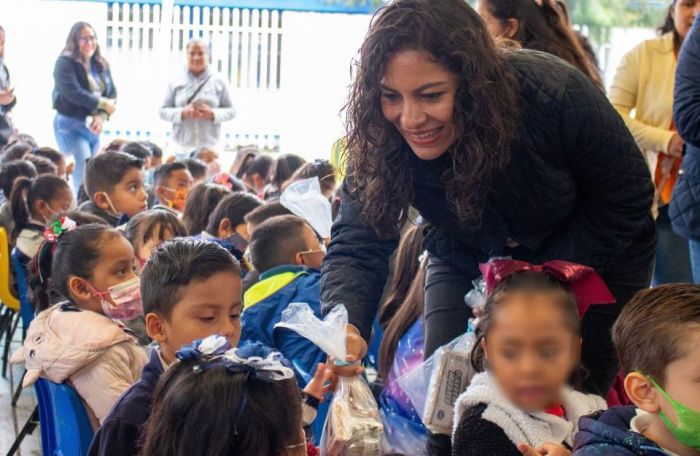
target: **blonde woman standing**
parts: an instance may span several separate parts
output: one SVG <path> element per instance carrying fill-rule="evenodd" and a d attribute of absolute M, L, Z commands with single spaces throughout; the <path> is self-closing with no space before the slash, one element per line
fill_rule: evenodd
<path fill-rule="evenodd" d="M 656 185 L 656 202 L 658 206 L 658 240 L 652 285 L 667 283 L 692 282 L 688 241 L 672 232 L 668 211 L 668 206 L 677 177 L 684 148 L 684 142 L 676 132 L 673 123 L 673 94 L 677 55 L 700 7 L 700 0 L 672 0 L 666 22 L 659 30 L 659 36 L 641 43 L 624 56 L 617 70 L 609 95 L 612 104 L 622 116 L 646 158 Z"/>

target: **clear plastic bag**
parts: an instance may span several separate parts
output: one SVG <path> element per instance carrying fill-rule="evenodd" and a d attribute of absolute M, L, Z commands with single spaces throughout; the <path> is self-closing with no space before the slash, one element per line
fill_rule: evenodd
<path fill-rule="evenodd" d="M 322 238 L 326 239 L 331 237 L 332 213 L 332 208 L 329 200 L 325 197 L 321 191 L 319 179 L 316 177 L 302 180 L 290 184 L 280 196 L 280 203 L 286 208 L 296 215 L 306 220 Z"/>
<path fill-rule="evenodd" d="M 321 441 L 321 456 L 379 456 L 383 428 L 380 418 L 377 404 L 367 383 L 360 375 L 355 377 L 341 377 L 332 398 Z M 275 326 L 293 330 L 311 341 L 329 355 L 341 360 L 346 358 L 346 327 L 348 320 L 347 311 L 343 305 L 335 306 L 322 322 L 317 318 L 307 304 L 292 303 L 283 311 L 281 321 Z"/>
<path fill-rule="evenodd" d="M 399 384 L 408 396 L 417 412 L 421 417 L 426 428 L 435 433 L 446 434 L 451 434 L 454 403 L 459 395 L 465 390 L 474 374 L 470 361 L 470 355 L 475 339 L 474 331 L 470 330 L 441 347 L 420 365 L 397 380 Z"/>
<path fill-rule="evenodd" d="M 474 330 L 479 318 L 470 319 L 467 331 L 436 351 L 420 365 L 404 375 L 397 380 L 400 386 L 408 396 L 417 412 L 421 417 L 426 428 L 435 433 L 451 435 L 452 431 L 452 421 L 454 414 L 454 404 L 458 396 L 465 391 L 475 372 L 471 366 L 470 358 L 472 349 L 476 338 Z M 474 287 L 465 297 L 465 303 L 472 308 L 475 315 L 481 314 L 486 301 L 486 286 L 482 278 L 473 282 Z"/>

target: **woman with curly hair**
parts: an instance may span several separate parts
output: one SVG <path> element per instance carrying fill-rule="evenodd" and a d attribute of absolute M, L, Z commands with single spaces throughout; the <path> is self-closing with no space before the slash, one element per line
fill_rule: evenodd
<path fill-rule="evenodd" d="M 465 331 L 471 311 L 463 302 L 473 280 L 480 276 L 479 265 L 498 255 L 538 263 L 557 258 L 595 267 L 617 299 L 617 304 L 594 307 L 583 319 L 583 362 L 592 373 L 585 386 L 590 391 L 607 392 L 615 377 L 617 366 L 609 330 L 630 296 L 648 286 L 657 233 L 650 212 L 654 191 L 647 166 L 624 122 L 591 79 L 548 54 L 526 50 L 504 50 L 497 48 L 481 18 L 462 0 L 396 0 L 378 12 L 362 45 L 347 108 L 347 176 L 339 192 L 342 202 L 323 269 L 322 302 L 326 312 L 339 303 L 348 308 L 348 362 L 363 358 L 387 274 L 388 259 L 398 243 L 400 229 L 408 217 L 410 207 L 415 207 L 428 223 L 424 244 L 429 253 L 425 296 L 426 356 Z M 437 446 L 442 439 L 433 436 L 430 444 Z M 353 374 L 358 368 L 345 368 L 343 374 Z M 445 435 L 443 449 L 450 446 Z"/>

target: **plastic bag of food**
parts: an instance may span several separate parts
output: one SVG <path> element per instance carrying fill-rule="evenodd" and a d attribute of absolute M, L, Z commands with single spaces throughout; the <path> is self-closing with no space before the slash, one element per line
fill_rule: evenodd
<path fill-rule="evenodd" d="M 332 216 L 332 207 L 329 200 L 325 197 L 321 191 L 320 183 L 317 177 L 306 179 L 291 183 L 280 195 L 280 203 L 286 208 L 296 215 L 306 220 L 321 237 L 325 239 L 330 238 L 331 234 Z"/>
<path fill-rule="evenodd" d="M 332 397 L 321 441 L 321 456 L 379 456 L 383 429 L 377 404 L 367 383 L 362 376 L 339 378 L 337 387 Z M 292 303 L 283 311 L 281 321 L 275 326 L 286 328 L 295 331 L 315 344 L 330 356 L 338 360 L 346 360 L 346 326 L 348 321 L 347 310 L 341 305 L 334 307 L 324 320 L 319 320 L 307 304 Z"/>
<path fill-rule="evenodd" d="M 476 339 L 474 330 L 479 318 L 469 319 L 469 324 L 466 332 L 437 350 L 419 366 L 400 377 L 397 381 L 409 398 L 417 412 L 421 416 L 424 426 L 434 433 L 451 435 L 455 401 L 461 393 L 465 391 L 475 373 L 470 362 L 471 352 Z M 475 315 L 481 315 L 486 299 L 485 283 L 482 278 L 473 282 L 474 288 L 465 297 L 465 303 L 472 308 Z"/>

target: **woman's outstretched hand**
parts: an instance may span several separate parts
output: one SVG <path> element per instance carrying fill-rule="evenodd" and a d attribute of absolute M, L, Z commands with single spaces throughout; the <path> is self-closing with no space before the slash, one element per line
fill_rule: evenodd
<path fill-rule="evenodd" d="M 367 353 L 368 347 L 366 342 L 361 335 L 359 330 L 355 326 L 348 324 L 346 328 L 346 345 L 347 357 L 344 361 L 351 364 L 360 362 Z M 337 375 L 345 377 L 350 377 L 362 374 L 364 368 L 360 365 L 343 365 L 345 366 L 334 365 L 333 370 Z"/>

